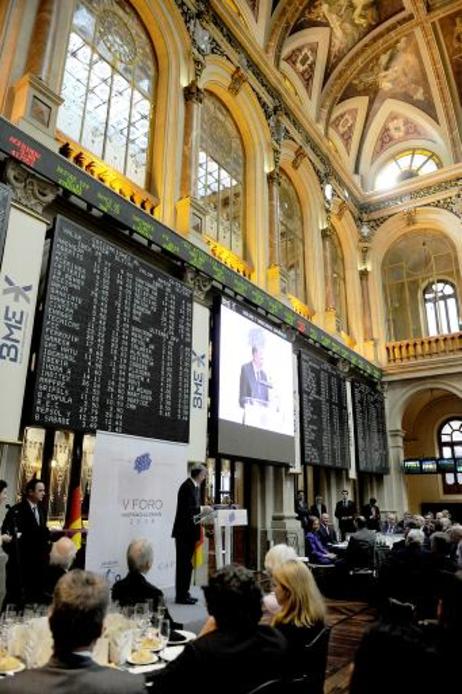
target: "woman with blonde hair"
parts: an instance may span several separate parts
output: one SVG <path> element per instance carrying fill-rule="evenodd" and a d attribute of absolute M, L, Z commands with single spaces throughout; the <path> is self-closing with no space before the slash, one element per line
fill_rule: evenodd
<path fill-rule="evenodd" d="M 273 580 L 275 595 L 281 609 L 275 614 L 272 623 L 287 639 L 289 646 L 289 671 L 292 677 L 304 671 L 304 646 L 312 642 L 325 626 L 326 609 L 324 600 L 309 568 L 299 561 L 289 560 L 280 565 L 273 573 Z"/>
<path fill-rule="evenodd" d="M 264 563 L 265 569 L 269 577 L 272 577 L 274 571 L 286 561 L 297 559 L 297 555 L 293 547 L 283 543 L 272 546 L 266 553 Z M 265 624 L 271 624 L 274 615 L 279 611 L 280 607 L 273 590 L 263 596 L 262 607 L 263 612 L 261 622 Z"/>

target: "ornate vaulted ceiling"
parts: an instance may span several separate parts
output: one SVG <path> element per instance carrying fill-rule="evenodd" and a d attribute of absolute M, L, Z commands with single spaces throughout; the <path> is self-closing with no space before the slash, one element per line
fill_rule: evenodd
<path fill-rule="evenodd" d="M 419 147 L 433 151 L 445 166 L 462 161 L 461 131 L 462 119 L 462 0 L 233 0 L 246 26 L 271 62 L 278 68 L 302 107 L 329 141 L 351 173 L 366 191 L 373 188 L 375 174 L 390 158 L 406 148 Z"/>

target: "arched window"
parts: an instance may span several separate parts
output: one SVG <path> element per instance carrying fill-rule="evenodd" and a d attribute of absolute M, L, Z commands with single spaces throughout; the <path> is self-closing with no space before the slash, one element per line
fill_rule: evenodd
<path fill-rule="evenodd" d="M 112 167 L 143 187 L 146 181 L 152 112 L 156 78 L 156 61 L 151 43 L 137 15 L 127 2 L 121 3 L 116 0 L 79 0 L 76 4 L 69 40 L 61 93 L 64 102 L 59 111 L 58 120 L 59 129 Z"/>
<path fill-rule="evenodd" d="M 424 298 L 428 335 L 448 334 L 459 331 L 459 315 L 456 290 L 455 286 L 451 283 L 444 280 L 428 283 L 423 292 Z"/>
<path fill-rule="evenodd" d="M 438 444 L 441 457 L 445 458 L 462 459 L 462 417 L 460 418 L 453 418 L 448 420 L 441 425 L 438 434 Z M 456 471 L 453 473 L 445 473 L 443 476 L 443 483 L 444 493 L 449 494 L 462 494 L 462 473 Z"/>
<path fill-rule="evenodd" d="M 375 190 L 387 190 L 404 181 L 425 174 L 430 173 L 442 167 L 440 159 L 431 151 L 424 149 L 413 148 L 400 153 L 382 167 L 377 176 L 375 182 Z"/>
<path fill-rule="evenodd" d="M 197 196 L 205 208 L 206 214 L 205 232 L 207 236 L 228 248 L 240 257 L 244 257 L 243 208 L 244 158 L 243 143 L 238 129 L 229 111 L 219 99 L 210 92 L 205 92 L 202 111 L 197 183 Z"/>
<path fill-rule="evenodd" d="M 280 210 L 279 220 L 280 228 L 280 241 L 281 263 L 288 276 L 288 292 L 305 303 L 304 245 L 303 238 L 303 219 L 301 207 L 298 195 L 289 177 L 281 170 L 281 178 L 279 198 Z"/>
<path fill-rule="evenodd" d="M 457 332 L 459 328 L 459 321 L 457 299 L 460 283 L 460 277 L 456 251 L 451 241 L 441 232 L 430 230 L 420 230 L 404 234 L 389 248 L 384 258 L 382 268 L 383 284 L 387 308 L 387 339 L 393 341 L 444 333 Z"/>
<path fill-rule="evenodd" d="M 337 233 L 333 233 L 331 237 L 332 266 L 333 268 L 333 285 L 335 300 L 337 323 L 337 329 L 348 332 L 347 300 L 346 299 L 346 282 L 343 251 Z"/>

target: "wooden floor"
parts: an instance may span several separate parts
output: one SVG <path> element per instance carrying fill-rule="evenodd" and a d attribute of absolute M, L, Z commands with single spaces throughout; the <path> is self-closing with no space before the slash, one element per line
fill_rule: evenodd
<path fill-rule="evenodd" d="M 349 685 L 355 653 L 364 631 L 376 618 L 375 608 L 368 607 L 367 603 L 328 599 L 328 623 L 332 628 L 329 645 L 329 653 L 324 694 L 347 694 L 349 690 Z"/>

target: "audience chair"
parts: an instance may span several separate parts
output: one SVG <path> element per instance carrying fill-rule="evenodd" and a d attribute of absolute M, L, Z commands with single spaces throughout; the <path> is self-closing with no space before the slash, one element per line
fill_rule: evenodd
<path fill-rule="evenodd" d="M 318 694 L 323 694 L 324 690 L 324 683 L 327 665 L 329 640 L 331 631 L 330 627 L 325 627 L 311 642 L 304 647 L 303 666 L 304 674 L 291 680 L 286 690 L 286 694 Z"/>

